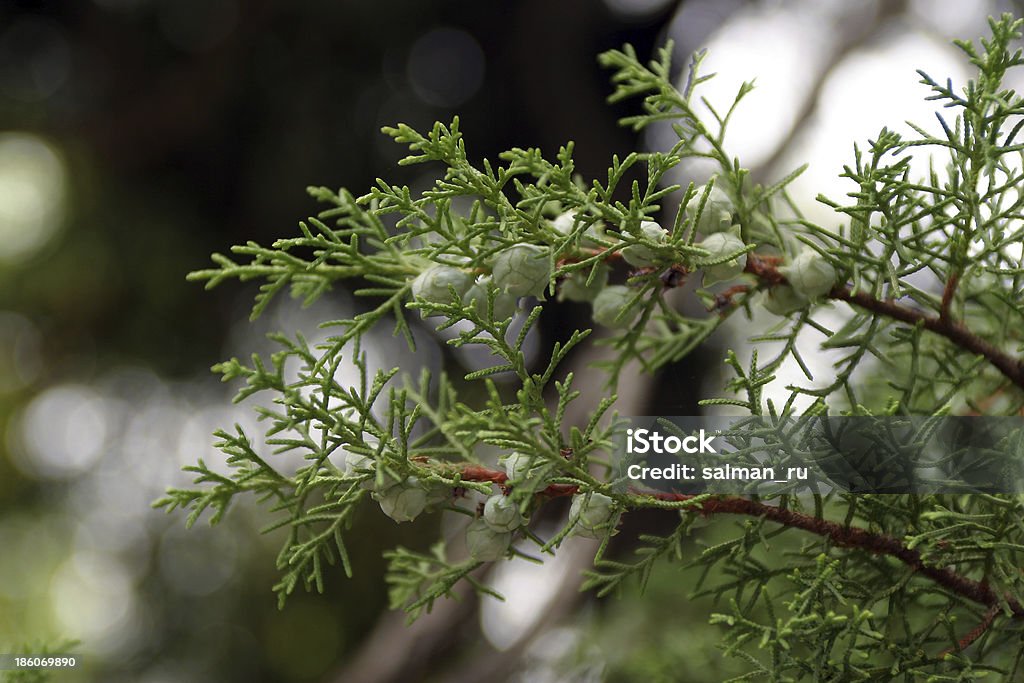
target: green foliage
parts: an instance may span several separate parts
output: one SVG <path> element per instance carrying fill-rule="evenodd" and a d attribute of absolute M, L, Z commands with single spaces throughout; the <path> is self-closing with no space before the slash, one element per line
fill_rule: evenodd
<path fill-rule="evenodd" d="M 632 360 L 648 373 L 684 358 L 734 315 L 751 315 L 759 326 L 749 363 L 730 350 L 726 360 L 735 374 L 722 397 L 704 401 L 764 416 L 835 414 L 1017 414 L 1024 405 L 1024 317 L 1023 195 L 1015 189 L 1024 179 L 1023 100 L 1001 84 L 1006 70 L 1022 63 L 1021 51 L 1009 48 L 1022 23 L 1004 15 L 980 47 L 957 42 L 978 73 L 962 90 L 920 74 L 941 112 L 938 135 L 912 123 L 913 138 L 883 128 L 842 172 L 854 185 L 849 204 L 818 198 L 836 210 L 835 226 L 807 221 L 785 189 L 803 167 L 768 187 L 756 184 L 723 142 L 730 117 L 752 86 L 745 83 L 725 110 L 699 98 L 702 53 L 695 56 L 682 91 L 671 85 L 670 47 L 644 65 L 629 46 L 600 55 L 616 87 L 612 101 L 640 98 L 641 112 L 622 121 L 635 130 L 668 120 L 679 138 L 672 150 L 613 157 L 605 180 L 585 181 L 575 173 L 570 142 L 550 162 L 536 149 L 511 149 L 494 162 L 471 163 L 457 119 L 422 134 L 403 124 L 383 131 L 411 151 L 402 164 L 436 164 L 443 172 L 421 195 L 381 180 L 364 196 L 311 187 L 309 191 L 329 208 L 300 226 L 301 237 L 233 248 L 241 262 L 215 254 L 217 268 L 190 275 L 212 287 L 231 279 L 263 281 L 252 314 L 255 318 L 281 290 L 310 303 L 339 283 L 352 281 L 364 307 L 352 317 L 322 323 L 331 336 L 313 347 L 300 336 L 275 335 L 280 350 L 268 359 L 231 360 L 215 367 L 227 381 L 244 380 L 237 400 L 259 395 L 271 457 L 242 430 L 217 433 L 230 470 L 224 475 L 198 463 L 195 489 L 173 489 L 156 505 L 189 510 L 189 525 L 209 508 L 216 523 L 241 492 L 257 495 L 289 532 L 278 559 L 281 601 L 300 584 L 322 590 L 325 570 L 338 562 L 349 572 L 344 536 L 362 499 L 414 481 L 427 492 L 428 508 L 477 517 L 475 506 L 502 484 L 527 518 L 550 496 L 575 494 L 602 501 L 600 524 L 578 503 L 563 530 L 544 540 L 524 525 L 505 554 L 552 553 L 569 533 L 603 538 L 586 586 L 606 595 L 673 562 L 699 573 L 695 595 L 714 599 L 713 623 L 725 654 L 739 659 L 746 673 L 733 680 L 968 680 L 992 672 L 1017 681 L 1022 674 L 1024 501 L 1012 496 L 785 495 L 754 501 L 707 496 L 671 498 L 628 492 L 614 480 L 605 457 L 618 429 L 613 394 L 589 407 L 585 424 L 566 424 L 567 409 L 582 398 L 564 364 L 571 349 L 591 341 L 591 329 L 575 330 L 532 367 L 523 345 L 567 278 L 583 276 L 637 317 L 629 326 L 606 310 L 608 296 L 594 299 L 594 319 L 612 331 L 600 339 L 613 353 L 597 367 L 612 392 Z M 472 577 L 480 562 L 465 557 L 457 540 L 423 554 L 400 548 L 388 553 L 392 604 L 417 617 L 464 578 L 477 592 L 491 592 Z M 411 348 L 433 341 L 407 311 L 438 321 L 453 347 L 483 346 L 494 364 L 456 379 L 425 372 L 413 379 L 395 368 L 371 369 L 364 349 L 385 325 Z M 664 536 L 642 535 L 635 562 L 611 558 L 606 551 L 619 513 L 645 506 L 679 516 L 675 530 Z M 662 294 L 687 278 L 715 267 L 727 285 L 696 291 L 709 308 L 707 315 L 684 315 Z M 687 550 L 696 513 L 746 516 L 700 552 Z M 670 171 L 687 159 L 711 160 L 718 173 L 703 187 L 665 184 Z M 781 405 L 765 397 L 783 363 L 792 358 L 805 376 Z M 804 358 L 810 347 L 838 354 L 833 377 L 816 382 Z M 729 225 L 739 244 L 702 248 L 701 235 Z M 500 314 L 499 299 L 528 291 L 539 293 L 510 317 Z M 845 313 L 845 324 L 833 331 L 820 313 L 831 306 Z M 303 464 L 290 473 L 272 458 L 296 453 Z M 673 216 L 665 234 L 647 224 L 659 215 Z M 343 367 L 358 371 L 354 386 L 340 381 Z M 443 265 L 444 281 L 416 278 Z M 504 471 L 495 468 L 496 455 L 514 453 Z"/>

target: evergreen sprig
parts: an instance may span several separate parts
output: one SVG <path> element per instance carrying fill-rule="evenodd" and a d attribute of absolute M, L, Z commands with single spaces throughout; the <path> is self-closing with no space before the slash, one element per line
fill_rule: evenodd
<path fill-rule="evenodd" d="M 339 283 L 351 283 L 364 305 L 360 313 L 323 324 L 332 336 L 313 347 L 301 336 L 275 335 L 276 354 L 216 365 L 226 381 L 244 381 L 237 398 L 265 397 L 258 411 L 269 427 L 260 443 L 238 429 L 217 433 L 229 470 L 221 474 L 198 462 L 194 489 L 171 489 L 156 506 L 187 509 L 189 525 L 210 508 L 215 524 L 239 494 L 253 493 L 289 532 L 278 559 L 281 601 L 301 584 L 323 590 L 326 567 L 338 563 L 351 572 L 344 537 L 367 494 L 400 523 L 440 508 L 466 517 L 466 536 L 425 554 L 399 548 L 387 553 L 392 604 L 417 617 L 464 579 L 476 592 L 491 593 L 473 574 L 481 564 L 537 549 L 543 556 L 572 533 L 603 541 L 585 585 L 603 595 L 674 562 L 701 570 L 696 592 L 718 601 L 711 622 L 723 631 L 723 652 L 746 663 L 748 673 L 735 680 L 967 680 L 991 672 L 1016 681 L 1023 672 L 1024 528 L 1019 497 L 988 495 L 776 495 L 765 498 L 655 493 L 623 487 L 606 458 L 619 431 L 613 394 L 588 406 L 585 424 L 566 424 L 568 411 L 582 398 L 565 360 L 572 349 L 592 342 L 590 329 L 575 330 L 531 364 L 524 344 L 540 318 L 566 299 L 589 302 L 614 356 L 596 366 L 613 392 L 630 361 L 649 372 L 673 364 L 700 346 L 732 315 L 750 315 L 759 323 L 749 362 L 728 351 L 733 378 L 707 405 L 727 405 L 763 418 L 863 415 L 1019 414 L 1024 406 L 1024 196 L 1015 189 L 1024 181 L 1023 101 L 1002 83 L 1008 69 L 1021 65 L 1020 19 L 991 20 L 991 38 L 957 44 L 978 73 L 963 87 L 920 75 L 938 106 L 936 133 L 914 123 L 909 137 L 886 128 L 855 153 L 841 175 L 852 183 L 849 202 L 818 198 L 836 211 L 834 224 L 818 225 L 806 219 L 785 189 L 805 167 L 768 186 L 757 185 L 724 145 L 730 116 L 753 86 L 745 82 L 725 109 L 701 98 L 703 52 L 693 57 L 683 89 L 673 86 L 670 45 L 644 64 L 630 46 L 600 55 L 616 86 L 611 101 L 639 98 L 641 111 L 621 121 L 636 130 L 668 120 L 679 139 L 670 150 L 613 157 L 605 179 L 584 180 L 575 172 L 571 142 L 548 161 L 538 149 L 512 149 L 493 161 L 471 162 L 458 118 L 421 133 L 402 123 L 383 131 L 411 151 L 402 163 L 438 165 L 441 177 L 422 194 L 381 180 L 364 196 L 311 187 L 310 194 L 330 207 L 299 226 L 300 237 L 235 247 L 235 258 L 214 254 L 215 268 L 189 275 L 211 287 L 232 279 L 261 281 L 254 318 L 285 288 L 307 305 Z M 459 378 L 369 368 L 364 350 L 387 325 L 414 347 L 432 339 L 414 320 L 416 314 L 448 331 L 450 346 L 480 345 L 494 364 Z M 679 518 L 668 535 L 642 535 L 636 561 L 617 560 L 605 551 L 621 515 L 636 508 L 656 508 Z M 545 540 L 529 529 L 528 520 L 547 499 L 573 496 L 567 526 Z M 725 538 L 688 557 L 685 549 L 697 515 L 721 519 Z M 699 278 L 707 315 L 687 315 L 676 309 L 663 292 Z M 718 171 L 704 186 L 667 184 L 670 172 L 688 159 L 710 160 Z M 804 372 L 781 405 L 766 397 L 789 359 Z M 838 353 L 833 377 L 816 381 L 804 357 L 815 348 Z M 845 324 L 833 330 L 820 313 L 830 307 L 845 314 Z M 355 368 L 359 380 L 346 386 L 341 368 Z M 772 448 L 795 448 L 782 434 Z"/>

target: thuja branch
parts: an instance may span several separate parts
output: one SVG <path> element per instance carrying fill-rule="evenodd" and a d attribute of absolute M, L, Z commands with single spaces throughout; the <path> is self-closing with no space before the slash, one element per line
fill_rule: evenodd
<path fill-rule="evenodd" d="M 984 357 L 1015 385 L 1024 389 L 1024 361 L 1003 351 L 973 332 L 961 322 L 948 315 L 930 315 L 906 306 L 892 299 L 878 299 L 863 291 L 854 292 L 848 285 L 836 285 L 827 295 L 829 299 L 844 301 L 876 314 L 912 325 L 919 325 L 928 330 L 944 337 L 963 349 Z M 764 285 L 775 286 L 786 282 L 785 276 L 778 270 L 776 259 L 753 254 L 748 255 L 745 271 L 757 277 Z M 955 280 L 953 286 L 947 284 L 946 291 L 950 291 L 955 285 Z M 944 302 L 943 311 L 949 308 Z"/>
<path fill-rule="evenodd" d="M 792 387 L 784 413 L 799 410 L 798 395 L 817 397 L 807 414 L 829 410 L 830 397 L 873 414 L 881 407 L 938 415 L 955 398 L 972 407 L 1012 385 L 1024 389 L 1024 363 L 1010 344 L 1020 342 L 1020 259 L 1010 247 L 1022 240 L 1020 175 L 1001 158 L 1021 151 L 1013 142 L 1024 101 L 1000 90 L 1005 69 L 1024 63 L 1024 52 L 1008 50 L 1022 23 L 1004 16 L 981 51 L 961 43 L 980 79 L 961 90 L 922 75 L 934 96 L 958 112 L 940 139 L 911 124 L 920 139 L 906 140 L 885 128 L 843 173 L 861 188 L 852 207 L 821 200 L 851 220 L 840 235 L 805 221 L 785 190 L 802 168 L 769 187 L 758 186 L 722 146 L 729 115 L 751 86 L 743 84 L 730 108 L 711 109 L 714 119 L 702 121 L 693 93 L 706 79 L 696 55 L 682 93 L 674 88 L 669 47 L 647 68 L 630 48 L 602 59 L 615 68 L 616 98 L 643 96 L 643 113 L 626 121 L 637 128 L 669 120 L 680 139 L 671 150 L 613 158 L 606 181 L 578 182 L 570 143 L 550 162 L 534 149 L 513 149 L 479 167 L 471 163 L 457 121 L 421 134 L 404 125 L 387 131 L 413 153 L 401 163 L 441 162 L 447 168 L 428 192 L 383 182 L 362 198 L 317 187 L 312 194 L 331 205 L 294 238 L 236 248 L 249 263 L 214 257 L 220 268 L 193 275 L 214 285 L 228 278 L 265 280 L 254 313 L 287 287 L 310 304 L 341 279 L 361 282 L 353 294 L 374 300 L 364 313 L 329 324 L 338 334 L 313 347 L 300 335 L 278 338 L 282 350 L 249 366 L 236 359 L 219 366 L 226 379 L 244 379 L 239 400 L 258 392 L 273 394 L 265 445 L 303 455 L 307 464 L 282 486 L 244 434 L 221 444 L 232 472 L 214 475 L 200 462 L 199 490 L 172 490 L 160 504 L 222 512 L 235 495 L 252 491 L 278 502 L 292 528 L 280 557 L 282 599 L 298 585 L 322 587 L 324 566 L 339 561 L 350 569 L 341 530 L 367 495 L 395 522 L 407 522 L 466 497 L 465 562 L 450 562 L 441 543 L 429 555 L 398 549 L 388 554 L 391 603 L 417 614 L 482 563 L 507 559 L 531 542 L 546 553 L 570 534 L 605 542 L 625 509 L 656 508 L 686 513 L 675 534 L 641 536 L 643 564 L 624 565 L 596 558 L 606 588 L 633 574 L 643 580 L 659 558 L 682 559 L 682 534 L 697 515 L 740 515 L 841 550 L 842 559 L 823 555 L 813 568 L 780 552 L 760 563 L 745 535 L 717 545 L 698 564 L 724 563 L 738 594 L 724 634 L 724 649 L 755 667 L 747 674 L 862 681 L 917 674 L 922 644 L 936 641 L 933 601 L 919 601 L 885 570 L 862 572 L 852 558 L 908 567 L 904 573 L 948 603 L 978 604 L 979 626 L 960 639 L 950 631 L 946 656 L 990 636 L 1000 646 L 979 648 L 987 671 L 1003 665 L 1022 619 L 1020 500 L 995 496 L 823 499 L 846 509 L 846 523 L 738 496 L 675 494 L 617 488 L 586 470 L 584 449 L 598 449 L 613 429 L 598 429 L 616 398 L 602 398 L 585 431 L 572 430 L 564 463 L 555 455 L 586 396 L 560 365 L 586 332 L 549 346 L 545 367 L 534 368 L 524 345 L 540 316 L 561 313 L 555 300 L 590 306 L 592 322 L 606 328 L 615 355 L 597 367 L 613 387 L 633 359 L 647 372 L 678 361 L 705 342 L 724 317 L 753 303 L 793 324 L 754 336 L 749 371 L 728 353 L 736 377 L 725 388 L 747 399 L 711 399 L 760 414 L 773 407 L 762 397 L 784 359 L 792 358 L 813 382 L 796 338 L 810 327 L 829 337 L 823 348 L 851 348 L 828 387 Z M 416 331 L 409 311 L 455 333 L 450 344 L 479 346 L 495 357 L 495 365 L 465 375 L 481 392 L 423 374 L 418 384 L 391 385 L 401 363 L 373 372 L 363 350 L 376 344 L 378 327 L 393 321 L 410 346 L 438 340 Z M 668 172 L 687 159 L 710 158 L 721 168 L 703 187 L 688 186 L 676 206 Z M 545 541 L 529 531 L 532 513 L 548 499 L 572 497 L 567 526 Z M 952 163 L 919 183 L 910 182 L 907 150 L 923 146 L 950 151 Z M 915 287 L 908 277 L 927 268 L 944 278 L 941 298 L 923 306 L 896 291 Z M 702 302 L 722 317 L 692 316 L 659 293 L 692 282 Z M 856 314 L 834 334 L 816 319 L 817 301 L 851 304 Z M 897 382 L 852 374 L 867 353 L 901 367 Z M 803 588 L 786 604 L 762 585 L 768 576 L 789 577 Z M 887 616 L 874 615 L 846 595 L 889 597 Z M 904 614 L 905 632 L 875 633 L 869 621 Z M 475 463 L 481 445 L 504 452 L 495 470 Z M 917 537 L 888 526 L 888 519 L 927 520 Z M 945 658 L 942 674 L 959 665 L 964 676 L 978 669 L 960 655 Z M 785 345 L 774 361 L 757 361 L 758 343 Z M 973 371 L 987 361 L 1000 370 L 999 387 Z M 1024 400 L 1016 395 L 987 412 L 1018 413 Z M 338 384 L 350 364 L 360 377 L 352 387 Z M 1013 629 L 992 628 L 1001 614 L 1016 621 Z M 862 286 L 888 280 L 892 294 Z M 946 560 L 915 548 L 924 540 Z M 489 380 L 500 373 L 512 378 L 511 386 Z M 439 463 L 436 455 L 455 455 L 460 462 Z M 754 648 L 771 652 L 763 664 Z"/>
<path fill-rule="evenodd" d="M 951 319 L 928 315 L 901 305 L 893 300 L 880 300 L 872 297 L 863 291 L 854 293 L 845 285 L 834 288 L 829 296 L 834 299 L 848 302 L 875 313 L 911 324 L 920 324 L 926 329 L 945 337 L 962 348 L 984 357 L 1018 387 L 1024 388 L 1024 362 L 1006 353 L 974 333 L 961 322 Z"/>
<path fill-rule="evenodd" d="M 706 516 L 717 514 L 734 514 L 766 519 L 786 527 L 797 528 L 826 538 L 836 546 L 862 550 L 873 554 L 893 557 L 917 572 L 957 595 L 997 610 L 1004 603 L 1016 618 L 1024 618 L 1024 605 L 1007 596 L 1001 597 L 986 583 L 977 581 L 958 573 L 947 567 L 937 567 L 926 564 L 919 552 L 908 547 L 895 537 L 870 531 L 860 527 L 844 525 L 792 510 L 737 496 L 723 496 L 703 497 L 696 502 L 697 495 L 633 490 L 628 494 L 642 507 L 644 498 L 670 502 L 696 501 L 692 510 Z M 473 465 L 463 467 L 459 473 L 463 481 L 490 482 L 504 486 L 508 476 L 501 471 Z M 547 497 L 573 496 L 579 491 L 575 485 L 553 484 L 538 493 Z"/>
<path fill-rule="evenodd" d="M 909 548 L 896 538 L 854 526 L 847 526 L 798 512 L 739 497 L 709 498 L 701 502 L 700 509 L 703 514 L 737 514 L 764 518 L 784 526 L 798 528 L 827 538 L 837 546 L 860 549 L 875 554 L 891 556 L 945 588 L 971 601 L 991 607 L 1001 605 L 1001 599 L 990 586 L 962 575 L 947 567 L 937 567 L 926 565 L 919 552 Z M 1017 618 L 1024 617 L 1024 607 L 1016 600 L 1006 597 L 1006 604 Z M 662 494 L 651 494 L 661 500 L 683 501 L 693 497 L 686 494 Z"/>
<path fill-rule="evenodd" d="M 499 470 L 495 470 L 480 466 L 469 465 L 461 468 L 459 472 L 460 479 L 464 481 L 483 482 L 495 483 L 505 489 L 508 476 L 506 472 Z M 575 495 L 579 491 L 579 486 L 564 484 L 551 484 L 537 493 L 550 498 Z"/>
<path fill-rule="evenodd" d="M 833 300 L 844 301 L 875 314 L 912 325 L 917 325 L 946 338 L 964 350 L 984 357 L 1015 385 L 1024 389 L 1024 360 L 1003 351 L 971 330 L 962 322 L 954 318 L 950 313 L 951 302 L 959 280 L 955 273 L 946 281 L 939 315 L 930 315 L 904 305 L 893 299 L 878 299 L 863 290 L 855 292 L 846 284 L 835 285 L 825 296 Z M 744 272 L 754 275 L 762 285 L 772 287 L 787 284 L 787 278 L 779 269 L 780 257 L 762 255 L 752 252 L 747 255 Z M 751 288 L 745 285 L 736 285 L 715 296 L 716 303 L 711 310 L 727 309 L 736 295 L 750 292 Z M 582 256 L 588 257 L 600 254 L 605 262 L 615 261 L 621 258 L 621 250 L 614 249 L 580 250 Z M 684 264 L 673 264 L 667 272 L 688 272 Z M 577 261 L 581 255 L 569 255 L 560 261 L 560 265 Z"/>

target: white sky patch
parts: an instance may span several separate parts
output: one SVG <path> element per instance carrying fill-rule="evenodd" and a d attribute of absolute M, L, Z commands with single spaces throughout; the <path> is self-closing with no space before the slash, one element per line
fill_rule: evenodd
<path fill-rule="evenodd" d="M 54 387 L 37 396 L 27 407 L 15 431 L 19 438 L 11 439 L 16 465 L 30 476 L 59 479 L 72 478 L 90 470 L 102 455 L 109 434 L 110 409 L 102 397 L 85 385 L 67 384 Z"/>
<path fill-rule="evenodd" d="M 22 132 L 2 132 L 0 136 L 0 262 L 14 262 L 30 255 L 45 245 L 61 227 L 66 212 L 67 188 L 67 172 L 63 158 L 54 146 L 38 136 Z"/>
<path fill-rule="evenodd" d="M 957 0 L 953 2 L 942 2 L 940 11 L 935 0 L 911 0 L 910 9 L 916 20 L 921 21 L 942 36 L 967 36 L 986 35 L 988 31 L 983 17 L 999 14 L 992 0 Z"/>
<path fill-rule="evenodd" d="M 117 651 L 125 639 L 131 639 L 133 635 L 130 625 L 137 621 L 137 598 L 132 581 L 119 562 L 106 555 L 85 551 L 77 551 L 58 570 L 52 580 L 51 601 L 53 614 L 63 632 L 75 634 L 91 653 L 109 653 Z"/>
<path fill-rule="evenodd" d="M 853 143 L 866 151 L 868 139 L 875 139 L 882 126 L 887 126 L 908 138 L 919 137 L 904 122 L 910 120 L 933 134 L 941 134 L 941 128 L 933 113 L 942 106 L 923 100 L 930 93 L 915 70 L 921 68 L 938 80 L 951 76 L 956 88 L 965 85 L 968 75 L 957 49 L 921 33 L 904 32 L 886 42 L 852 54 L 834 70 L 823 88 L 816 115 L 780 162 L 779 174 L 809 161 L 811 167 L 790 186 L 790 192 L 809 220 L 834 229 L 848 220 L 814 199 L 819 192 L 841 203 L 852 203 L 845 193 L 857 189 L 851 180 L 838 177 L 844 164 L 853 164 Z M 788 397 L 787 385 L 824 386 L 835 378 L 833 364 L 843 353 L 819 351 L 821 333 L 808 329 L 799 336 L 799 349 L 815 380 L 810 382 L 791 358 L 778 371 L 776 381 L 766 388 L 764 396 L 772 399 L 780 409 Z M 819 311 L 817 319 L 835 331 L 850 314 L 846 306 Z M 738 118 L 730 131 L 738 136 L 733 141 L 752 135 L 751 125 Z M 927 172 L 928 156 L 918 149 L 912 167 L 922 174 Z M 762 364 L 774 356 L 778 349 L 768 344 L 759 355 Z M 757 165 L 746 151 L 731 145 L 747 166 Z M 729 326 L 736 337 L 745 337 L 749 323 Z M 707 378 L 710 393 L 729 377 Z M 811 401 L 811 397 L 800 397 L 796 410 L 804 409 Z M 947 109 L 941 112 L 952 126 L 955 112 Z M 944 170 L 946 162 L 941 156 L 935 160 L 937 170 Z M 778 99 L 785 101 L 787 92 L 776 92 Z M 768 84 L 762 83 L 762 89 L 768 90 Z M 730 47 L 719 52 L 731 52 Z"/>
<path fill-rule="evenodd" d="M 802 96 L 813 86 L 814 71 L 806 66 L 818 63 L 827 53 L 830 34 L 820 30 L 822 22 L 830 21 L 830 15 L 804 3 L 788 3 L 789 7 L 773 6 L 739 14 L 715 33 L 707 47 L 708 54 L 701 67 L 704 74 L 716 73 L 714 78 L 698 86 L 696 96 L 706 98 L 720 115 L 724 115 L 744 81 L 754 81 L 755 89 L 744 97 L 733 116 L 725 139 L 726 149 L 748 167 L 756 167 L 769 157 L 793 122 Z M 705 120 L 714 121 L 708 111 Z"/>
<path fill-rule="evenodd" d="M 1018 261 L 1019 262 L 1024 260 L 1024 243 L 1017 242 L 1006 246 L 1005 252 L 1009 257 Z"/>
<path fill-rule="evenodd" d="M 807 326 L 798 337 L 798 350 L 813 379 L 809 380 L 793 357 L 787 357 L 775 373 L 776 379 L 763 388 L 763 401 L 773 401 L 776 410 L 781 412 L 790 395 L 787 385 L 795 385 L 804 388 L 822 388 L 834 381 L 836 370 L 833 363 L 849 354 L 850 349 L 819 349 L 820 344 L 826 339 L 821 333 Z M 764 332 L 784 319 L 764 311 L 756 311 L 753 323 L 743 314 L 738 314 L 727 320 L 725 329 L 732 339 L 744 341 L 747 350 L 736 349 L 745 370 L 750 366 L 749 344 L 745 343 L 752 330 Z M 701 396 L 710 397 L 726 397 L 722 387 L 736 376 L 733 370 L 724 363 L 706 374 L 702 382 Z M 814 317 L 815 321 L 834 331 L 838 330 L 853 314 L 844 303 L 819 308 Z M 783 347 L 783 342 L 773 343 L 762 342 L 757 345 L 759 366 L 763 367 L 775 358 Z M 739 407 L 726 405 L 705 407 L 704 412 L 710 415 L 745 415 L 749 412 Z M 815 396 L 798 396 L 794 403 L 795 414 L 803 413 L 815 400 Z M 779 334 L 787 333 L 793 323 L 791 318 L 781 330 L 775 330 Z"/>
<path fill-rule="evenodd" d="M 877 48 L 856 52 L 836 68 L 823 89 L 814 121 L 799 137 L 780 163 L 780 171 L 794 168 L 807 161 L 811 167 L 790 186 L 790 191 L 809 219 L 828 227 L 845 221 L 829 208 L 815 201 L 818 192 L 840 203 L 853 203 L 844 195 L 857 189 L 851 180 L 839 177 L 844 164 L 853 165 L 853 143 L 866 153 L 869 139 L 875 139 L 884 125 L 909 139 L 919 137 L 905 123 L 908 119 L 933 134 L 941 135 L 941 128 L 933 113 L 942 105 L 924 100 L 930 93 L 915 70 L 922 67 L 937 80 L 952 76 L 956 88 L 966 83 L 967 73 L 955 49 L 919 33 L 903 33 Z M 918 148 L 912 168 L 923 175 L 928 170 L 928 155 Z M 956 114 L 954 110 L 944 109 L 942 114 L 951 127 Z M 945 169 L 945 159 L 936 156 L 936 170 Z"/>

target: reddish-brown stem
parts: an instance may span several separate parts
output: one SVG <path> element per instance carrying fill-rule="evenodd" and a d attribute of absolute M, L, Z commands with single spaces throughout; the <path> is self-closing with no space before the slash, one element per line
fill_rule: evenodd
<path fill-rule="evenodd" d="M 1000 349 L 971 331 L 961 322 L 953 319 L 948 315 L 930 315 L 902 304 L 892 299 L 877 299 L 863 291 L 853 292 L 849 286 L 844 284 L 835 286 L 828 294 L 829 298 L 849 303 L 874 313 L 913 325 L 920 325 L 930 331 L 945 337 L 961 348 L 984 357 L 1012 382 L 1019 387 L 1024 388 L 1024 362 Z M 772 286 L 785 283 L 785 278 L 776 267 L 778 260 L 774 257 L 764 257 L 749 253 L 745 272 L 753 274 L 763 283 Z M 952 277 L 947 283 L 943 306 L 948 307 L 945 301 L 946 293 L 951 298 L 956 286 L 956 278 Z"/>
<path fill-rule="evenodd" d="M 919 552 L 910 548 L 894 537 L 869 531 L 855 526 L 847 526 L 792 510 L 737 496 L 721 496 L 704 499 L 694 505 L 694 510 L 706 516 L 714 514 L 736 514 L 766 519 L 784 526 L 801 529 L 829 539 L 831 543 L 839 547 L 860 549 L 874 554 L 892 557 L 951 592 L 977 603 L 998 609 L 1003 603 L 999 595 L 987 584 L 968 578 L 947 567 L 927 566 Z M 461 471 L 462 480 L 490 482 L 502 485 L 507 481 L 506 473 L 478 466 L 465 466 Z M 695 496 L 687 494 L 631 490 L 630 495 L 672 502 L 692 500 Z M 548 497 L 570 496 L 577 492 L 579 487 L 554 483 L 539 493 Z M 1005 602 L 1016 617 L 1024 617 L 1024 605 L 1006 596 Z"/>
<path fill-rule="evenodd" d="M 507 480 L 507 474 L 499 470 L 494 470 L 480 466 L 467 465 L 462 467 L 459 473 L 462 481 L 491 482 L 504 487 Z M 575 494 L 579 488 L 573 485 L 553 484 L 538 493 L 547 497 L 556 497 L 569 496 Z"/>
<path fill-rule="evenodd" d="M 949 275 L 944 287 L 940 308 L 939 319 L 948 323 L 950 320 L 950 314 L 952 303 L 957 287 L 959 280 L 959 274 L 954 272 Z"/>
<path fill-rule="evenodd" d="M 710 312 L 723 312 L 734 305 L 734 299 L 737 295 L 748 293 L 752 287 L 740 284 L 732 286 L 722 291 L 714 296 L 714 304 L 706 310 Z"/>
<path fill-rule="evenodd" d="M 927 330 L 945 337 L 965 350 L 983 356 L 1016 386 L 1024 388 L 1024 360 L 1014 357 L 972 332 L 961 322 L 954 319 L 949 312 L 960 277 L 953 273 L 945 284 L 939 315 L 930 315 L 899 303 L 892 299 L 877 299 L 863 291 L 854 292 L 845 284 L 834 287 L 827 296 L 832 299 L 846 302 L 877 314 L 913 325 L 921 324 Z M 763 285 L 774 286 L 786 283 L 786 278 L 776 267 L 782 262 L 781 257 L 748 253 L 744 272 L 754 275 Z M 621 254 L 613 249 L 581 250 L 586 257 L 605 252 L 606 260 L 618 258 Z M 578 258 L 566 257 L 559 264 L 574 262 Z"/>
<path fill-rule="evenodd" d="M 987 611 L 983 617 L 981 622 L 971 631 L 958 641 L 956 648 L 950 648 L 944 651 L 940 655 L 940 659 L 951 653 L 962 651 L 968 647 L 981 637 L 990 627 L 994 621 L 1000 610 L 999 605 L 992 605 Z"/>
<path fill-rule="evenodd" d="M 936 316 L 931 316 L 904 306 L 892 300 L 878 300 L 863 292 L 852 293 L 849 287 L 844 285 L 834 288 L 829 295 L 833 299 L 846 301 L 876 313 L 911 324 L 919 324 L 928 330 L 945 337 L 961 348 L 984 357 L 1018 387 L 1024 388 L 1024 363 L 972 332 L 961 322 Z"/>
<path fill-rule="evenodd" d="M 759 281 L 770 286 L 781 284 L 786 282 L 785 278 L 777 268 L 782 261 L 781 257 L 762 255 L 753 252 L 747 254 L 747 259 L 744 270 L 748 273 L 753 274 Z"/>
<path fill-rule="evenodd" d="M 706 515 L 718 513 L 745 515 L 764 518 L 788 527 L 799 528 L 827 538 L 834 544 L 841 547 L 856 548 L 876 554 L 894 557 L 917 572 L 949 590 L 975 602 L 990 606 L 1001 605 L 1000 597 L 986 584 L 959 574 L 947 567 L 936 567 L 925 564 L 919 552 L 909 548 L 896 538 L 883 534 L 874 533 L 859 527 L 847 526 L 791 510 L 769 505 L 745 498 L 728 496 L 719 498 L 711 498 L 701 502 L 700 512 Z M 653 494 L 660 500 L 688 500 L 694 496 L 682 494 L 661 494 Z M 1024 617 L 1024 606 L 1007 597 L 1007 603 L 1015 616 Z"/>

